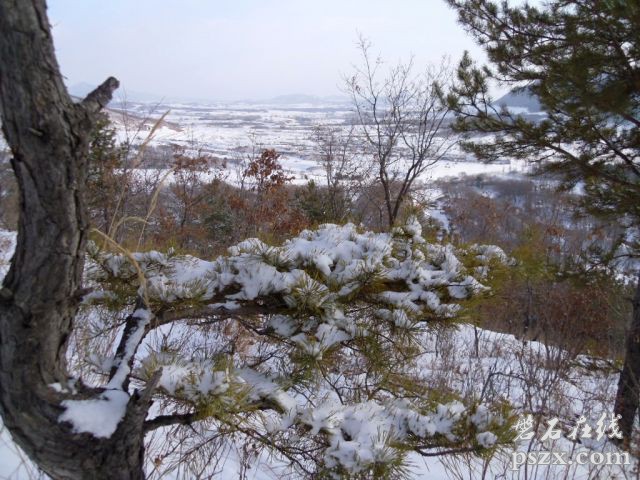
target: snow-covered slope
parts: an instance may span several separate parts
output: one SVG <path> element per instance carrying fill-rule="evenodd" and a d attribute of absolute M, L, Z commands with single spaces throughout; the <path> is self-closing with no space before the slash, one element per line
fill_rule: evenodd
<path fill-rule="evenodd" d="M 415 373 L 434 389 L 459 391 L 467 398 L 481 398 L 485 401 L 505 400 L 519 413 L 532 412 L 541 414 L 539 429 L 531 440 L 520 442 L 517 447 L 519 452 L 536 451 L 564 452 L 572 464 L 543 466 L 522 465 L 514 469 L 514 449 L 506 449 L 490 458 L 480 458 L 467 454 L 454 456 L 424 458 L 414 453 L 409 455 L 409 478 L 442 480 L 447 479 L 503 478 L 507 479 L 534 478 L 563 479 L 628 478 L 637 464 L 632 458 L 627 465 L 602 466 L 592 463 L 577 465 L 580 452 L 616 451 L 610 444 L 598 439 L 595 430 L 591 439 L 583 438 L 579 444 L 567 439 L 580 416 L 596 430 L 598 421 L 604 413 L 608 421 L 612 406 L 618 374 L 610 362 L 585 356 L 572 358 L 565 351 L 536 342 L 523 341 L 513 336 L 479 329 L 465 323 L 454 327 L 425 334 L 421 341 L 423 352 Z M 35 470 L 20 454 L 5 430 L 0 436 L 0 478 L 28 479 Z M 248 478 L 263 480 L 281 477 L 283 465 L 272 458 L 260 454 L 246 473 Z M 229 444 L 227 460 L 220 466 L 220 478 L 238 478 L 243 468 L 240 464 L 242 446 Z M 5 275 L 15 241 L 15 234 L 0 230 L 0 279 Z M 542 441 L 549 420 L 559 418 L 558 426 L 563 434 L 558 439 Z M 162 478 L 178 478 L 175 473 Z M 155 479 L 159 475 L 149 470 Z"/>

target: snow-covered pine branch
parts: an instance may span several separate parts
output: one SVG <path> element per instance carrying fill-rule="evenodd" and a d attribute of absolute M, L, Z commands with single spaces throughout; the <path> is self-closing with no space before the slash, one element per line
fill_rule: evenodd
<path fill-rule="evenodd" d="M 105 376 L 106 389 L 125 384 L 120 376 L 129 374 L 137 386 L 156 376 L 159 418 L 149 420 L 147 429 L 203 421 L 265 439 L 265 446 L 287 456 L 292 442 L 304 435 L 308 446 L 299 452 L 299 462 L 342 475 L 371 473 L 381 468 L 401 468 L 405 451 L 423 452 L 439 448 L 481 450 L 509 440 L 502 406 L 463 405 L 452 392 L 438 392 L 422 382 L 415 361 L 421 352 L 421 340 L 432 324 L 456 317 L 461 308 L 460 301 L 489 289 L 481 283 L 491 265 L 508 263 L 508 257 L 497 247 L 476 245 L 463 249 L 426 242 L 415 217 L 391 233 L 361 232 L 355 225 L 323 225 L 315 230 L 306 230 L 279 246 L 270 246 L 257 239 L 249 239 L 229 249 L 229 254 L 210 261 L 173 253 L 148 252 L 122 255 L 91 248 L 86 277 L 95 290 L 83 299 L 87 310 L 135 308 L 129 323 L 139 330 L 121 335 L 119 355 L 91 360 Z M 144 316 L 140 310 L 140 298 L 148 302 Z M 73 415 L 67 412 L 61 419 L 74 423 Z M 143 272 L 146 281 L 140 285 L 138 268 Z M 135 353 L 135 363 L 122 362 Z M 77 430 L 92 432 L 78 423 Z"/>

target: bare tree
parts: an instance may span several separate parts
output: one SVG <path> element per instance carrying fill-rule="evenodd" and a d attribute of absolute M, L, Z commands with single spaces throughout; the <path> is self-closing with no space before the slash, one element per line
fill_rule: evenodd
<path fill-rule="evenodd" d="M 353 125 L 345 131 L 342 127 L 327 125 L 317 125 L 313 131 L 312 139 L 316 149 L 316 161 L 323 171 L 327 195 L 327 217 L 339 223 L 345 221 L 350 213 L 350 204 L 355 194 L 359 189 L 368 170 L 361 164 L 355 138 L 355 129 Z"/>
<path fill-rule="evenodd" d="M 457 140 L 447 125 L 449 109 L 444 99 L 443 91 L 447 88 L 451 78 L 451 72 L 445 59 L 438 67 L 430 66 L 421 74 L 415 75 L 413 61 L 390 68 L 385 77 L 383 72 L 384 64 L 380 57 L 372 58 L 370 41 L 360 37 L 358 45 L 362 58 L 362 65 L 355 68 L 355 72 L 347 81 L 347 90 L 352 100 L 358 122 L 369 149 L 369 154 L 376 167 L 378 182 L 382 188 L 389 227 L 394 226 L 405 202 L 410 197 L 418 179 L 432 166 L 445 157 Z"/>

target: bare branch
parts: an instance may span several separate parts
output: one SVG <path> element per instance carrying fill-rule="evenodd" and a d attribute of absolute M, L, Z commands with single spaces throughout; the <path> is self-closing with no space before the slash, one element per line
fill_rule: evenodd
<path fill-rule="evenodd" d="M 113 93 L 120 85 L 119 81 L 113 77 L 109 77 L 99 86 L 87 95 L 84 100 L 82 100 L 81 104 L 89 114 L 93 114 L 97 113 L 107 105 L 112 98 Z"/>
<path fill-rule="evenodd" d="M 162 427 L 176 425 L 190 425 L 198 419 L 197 415 L 194 413 L 188 413 L 184 414 L 161 415 L 144 422 L 144 429 L 145 433 Z"/>

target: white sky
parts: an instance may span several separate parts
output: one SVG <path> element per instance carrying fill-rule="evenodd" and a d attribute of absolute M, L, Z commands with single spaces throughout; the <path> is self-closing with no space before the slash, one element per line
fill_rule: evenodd
<path fill-rule="evenodd" d="M 343 75 L 348 74 L 359 57 L 355 44 L 359 32 L 373 42 L 374 50 L 390 63 L 406 60 L 412 53 L 418 66 L 437 61 L 447 54 L 455 65 L 466 48 L 475 58 L 484 59 L 479 49 L 456 21 L 456 14 L 441 0 L 258 0 L 49 0 L 49 11 L 59 62 L 69 85 L 82 82 L 97 84 L 111 74 L 119 78 L 125 89 L 167 96 L 221 100 L 264 99 L 283 94 L 302 93 L 322 96 L 340 94 Z"/>

